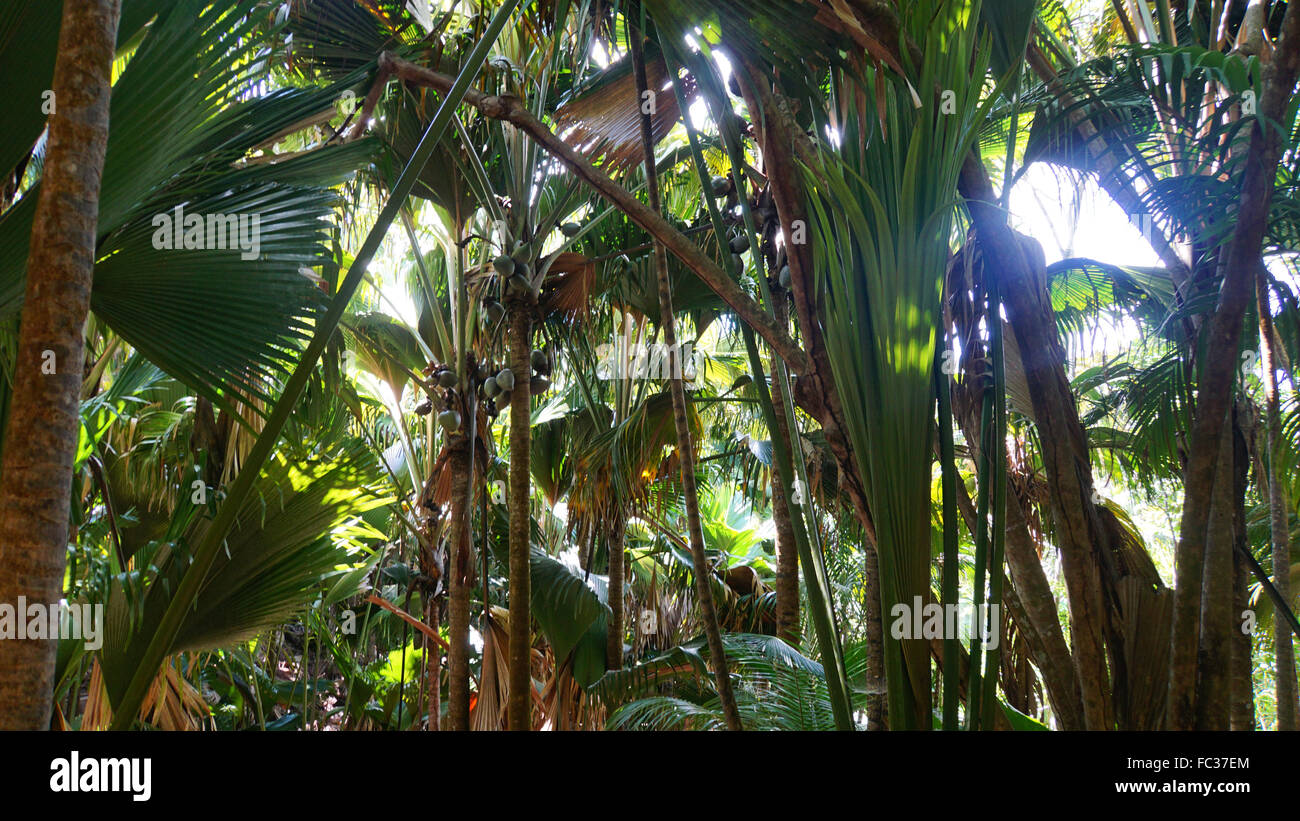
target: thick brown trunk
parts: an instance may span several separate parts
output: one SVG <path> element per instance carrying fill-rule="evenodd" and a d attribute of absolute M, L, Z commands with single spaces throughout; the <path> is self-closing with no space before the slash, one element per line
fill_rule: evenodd
<path fill-rule="evenodd" d="M 32 230 L 14 380 L 0 483 L 0 602 L 17 608 L 22 597 L 31 605 L 56 606 L 62 597 L 73 471 L 79 431 L 78 413 L 84 358 L 84 328 L 89 310 L 95 256 L 99 193 L 108 137 L 112 63 L 120 14 L 120 0 L 82 0 L 64 3 L 53 82 L 55 107 L 50 119 L 44 170 Z M 6 641 L 0 656 L 0 730 L 41 730 L 49 727 L 57 642 L 50 639 Z"/>
<path fill-rule="evenodd" d="M 450 460 L 452 475 L 451 521 L 448 551 L 449 579 L 448 648 L 448 703 L 447 728 L 453 731 L 469 730 L 469 674 L 470 578 L 473 566 L 470 542 L 471 501 L 473 482 L 470 440 L 463 436 L 448 445 L 452 450 Z"/>
<path fill-rule="evenodd" d="M 607 633 L 606 662 L 607 669 L 616 670 L 622 667 L 625 628 L 624 623 L 624 547 L 625 521 L 620 517 L 611 523 L 608 538 L 609 567 L 608 580 L 608 603 L 611 611 Z"/>
<path fill-rule="evenodd" d="M 682 363 L 677 341 L 665 245 L 656 238 L 654 252 L 662 330 L 668 351 L 669 381 L 680 469 L 693 565 L 696 593 L 710 656 L 710 663 L 726 725 L 731 730 L 743 729 L 729 676 L 729 671 L 710 583 L 712 572 L 706 556 L 699 510 L 694 454 L 682 375 Z M 660 202 L 650 115 L 642 107 L 641 129 L 649 207 L 658 217 Z M 631 47 L 637 91 L 638 106 L 648 90 L 640 34 L 634 31 Z"/>
<path fill-rule="evenodd" d="M 531 519 L 530 490 L 530 442 L 531 306 L 521 300 L 511 305 L 510 329 L 511 365 L 515 381 L 510 403 L 509 540 L 509 677 L 508 730 L 531 730 L 531 639 L 530 568 L 529 564 Z"/>
<path fill-rule="evenodd" d="M 1201 574 L 1219 447 L 1239 360 L 1236 356 L 1247 305 L 1254 290 L 1254 279 L 1262 263 L 1261 251 L 1281 149 L 1281 136 L 1275 126 L 1263 127 L 1261 123 L 1281 123 L 1300 72 L 1300 3 L 1288 3 L 1273 60 L 1264 67 L 1258 118 L 1253 126 L 1233 233 L 1219 267 L 1223 274 L 1218 304 L 1205 330 L 1203 343 L 1210 352 L 1201 369 L 1196 411 L 1188 449 L 1189 457 L 1185 473 L 1183 512 L 1175 554 L 1177 586 L 1171 643 L 1169 729 L 1189 729 L 1195 726 L 1194 690 Z"/>
<path fill-rule="evenodd" d="M 1233 455 L 1232 414 L 1225 421 L 1225 435 L 1221 436 L 1214 492 L 1211 497 L 1200 607 L 1200 624 L 1197 690 L 1195 695 L 1196 729 L 1221 731 L 1229 729 L 1230 698 L 1229 683 L 1232 605 L 1232 555 L 1235 538 L 1233 524 Z"/>

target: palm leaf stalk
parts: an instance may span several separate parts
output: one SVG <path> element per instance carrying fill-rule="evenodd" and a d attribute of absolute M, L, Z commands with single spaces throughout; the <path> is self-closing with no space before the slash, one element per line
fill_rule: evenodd
<path fill-rule="evenodd" d="M 128 686 L 116 701 L 112 730 L 128 729 L 179 630 L 243 503 L 274 448 L 281 432 L 317 364 L 384 237 L 417 182 L 418 174 L 441 142 L 456 109 L 478 73 L 519 0 L 506 0 L 493 18 L 483 36 L 471 52 L 465 64 L 394 185 L 389 198 L 363 244 L 306 350 L 276 403 L 210 527 L 194 551 L 193 562 L 183 577 Z"/>
<path fill-rule="evenodd" d="M 825 570 L 813 557 L 821 555 L 820 549 L 814 553 L 802 513 L 812 507 L 806 495 L 800 504 L 791 498 L 787 505 L 800 510 L 800 514 L 790 514 L 790 520 L 800 561 L 808 570 L 806 574 L 810 612 L 818 642 L 824 656 L 833 662 L 826 679 L 836 730 L 854 730 L 847 677 L 842 658 L 840 640 L 834 619 L 833 606 L 828 594 L 829 583 L 825 576 Z M 797 485 L 791 457 L 791 440 L 786 438 L 794 435 L 787 416 L 787 425 L 782 426 L 776 414 L 774 401 L 770 394 L 752 330 L 745 326 L 742 331 L 765 423 L 768 428 L 779 479 L 783 488 L 807 487 L 807 484 Z"/>
<path fill-rule="evenodd" d="M 990 435 L 994 413 L 992 391 L 986 387 L 983 397 L 980 431 L 982 457 L 978 463 L 977 478 L 978 488 L 977 497 L 976 530 L 974 534 L 973 608 L 976 613 L 984 602 L 989 549 L 988 517 L 991 500 L 991 472 Z M 978 730 L 982 713 L 980 709 L 982 644 L 978 634 L 973 634 L 970 641 L 967 695 L 966 730 Z"/>
<path fill-rule="evenodd" d="M 694 578 L 716 686 L 728 729 L 742 731 L 743 727 L 733 691 L 710 583 L 710 574 L 700 518 L 694 456 L 673 311 L 666 251 L 664 244 L 656 241 L 654 250 L 662 328 L 668 352 L 669 378 L 680 468 L 694 570 Z M 648 205 L 657 214 L 660 210 L 659 193 L 651 117 L 644 108 L 640 107 Z M 648 90 L 640 30 L 633 30 L 629 36 L 636 80 L 638 106 Z"/>
<path fill-rule="evenodd" d="M 1001 318 L 1001 301 L 996 269 L 986 265 L 985 276 L 989 299 L 990 330 L 993 385 L 993 420 L 991 436 L 992 484 L 992 524 L 989 575 L 988 615 L 978 620 L 982 639 L 993 635 L 993 645 L 986 655 L 980 704 L 981 710 L 980 727 L 993 728 L 995 693 L 1003 643 L 991 631 L 1001 631 L 1000 616 L 991 623 L 994 605 L 1001 606 L 1002 601 L 1006 506 L 1006 381 L 1003 346 L 1003 324 Z"/>
<path fill-rule="evenodd" d="M 943 546 L 942 551 L 942 601 L 945 606 L 956 604 L 959 595 L 958 552 L 958 526 L 956 504 L 956 482 L 961 480 L 956 468 L 951 397 L 948 377 L 944 370 L 944 349 L 938 349 L 936 359 L 935 375 L 938 413 L 942 492 Z M 945 635 L 943 641 L 943 698 L 942 729 L 955 730 L 959 728 L 958 658 L 960 654 L 957 635 Z"/>

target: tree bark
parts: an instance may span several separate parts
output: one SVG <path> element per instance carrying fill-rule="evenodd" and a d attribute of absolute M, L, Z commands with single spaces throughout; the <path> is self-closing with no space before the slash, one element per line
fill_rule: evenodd
<path fill-rule="evenodd" d="M 692 557 L 696 593 L 710 655 L 710 662 L 726 725 L 731 730 L 742 730 L 743 726 L 733 692 L 710 582 L 712 571 L 706 556 L 699 510 L 693 447 L 682 375 L 681 357 L 678 349 L 667 261 L 667 250 L 656 236 L 654 251 L 662 329 L 668 351 L 669 381 L 680 469 Z M 647 195 L 650 209 L 657 218 L 661 210 L 650 115 L 639 105 L 648 89 L 640 33 L 633 31 L 631 47 L 644 152 Z M 762 318 L 775 325 L 764 313 Z"/>
<path fill-rule="evenodd" d="M 624 601 L 625 521 L 620 517 L 610 523 L 608 538 L 609 568 L 608 577 L 608 602 L 611 612 L 607 631 L 606 666 L 608 670 L 617 670 L 622 668 L 625 627 Z M 638 626 L 634 624 L 632 629 L 636 630 Z"/>
<path fill-rule="evenodd" d="M 509 540 L 509 677 L 508 730 L 523 731 L 531 730 L 531 641 L 530 568 L 529 564 L 531 519 L 530 498 L 530 403 L 532 306 L 522 299 L 512 301 L 510 319 L 511 368 L 515 381 L 510 401 Z"/>
<path fill-rule="evenodd" d="M 84 0 L 64 3 L 53 82 L 55 107 L 50 119 L 45 163 L 32 231 L 12 397 L 0 483 L 0 602 L 17 607 L 21 596 L 33 605 L 56 605 L 62 597 L 74 463 L 79 433 L 79 402 L 84 362 L 84 328 L 89 310 L 96 248 L 99 193 L 108 137 L 112 66 L 121 7 L 120 0 Z M 40 730 L 49 728 L 57 641 L 10 641 L 0 656 L 0 730 Z"/>
<path fill-rule="evenodd" d="M 427 656 L 426 673 L 427 685 L 430 693 L 428 701 L 426 731 L 440 731 L 442 661 L 441 650 L 436 643 L 429 642 L 425 644 Z M 436 635 L 440 630 L 439 602 L 435 597 L 428 597 L 426 605 L 425 619 Z"/>
<path fill-rule="evenodd" d="M 453 731 L 467 731 L 469 727 L 469 664 L 470 588 L 469 579 L 473 565 L 470 542 L 471 499 L 473 483 L 472 439 L 462 436 L 448 445 L 452 450 L 450 460 L 453 480 L 450 534 L 448 552 L 449 577 L 448 650 L 448 704 L 447 727 Z M 471 417 L 466 417 L 466 425 L 472 425 Z"/>
<path fill-rule="evenodd" d="M 1231 636 L 1230 631 L 1233 580 L 1232 559 L 1234 541 L 1232 488 L 1233 482 L 1233 420 L 1230 412 L 1224 424 L 1227 429 L 1221 438 L 1214 490 L 1211 499 L 1200 606 L 1200 627 L 1195 704 L 1197 730 L 1228 731 L 1230 708 L 1229 681 Z"/>

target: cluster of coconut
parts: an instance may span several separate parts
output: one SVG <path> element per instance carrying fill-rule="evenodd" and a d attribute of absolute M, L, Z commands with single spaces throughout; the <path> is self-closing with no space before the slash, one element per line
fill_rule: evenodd
<path fill-rule="evenodd" d="M 514 371 L 508 367 L 497 368 L 485 365 L 479 368 L 475 376 L 480 377 L 480 389 L 482 397 L 488 402 L 488 413 L 494 417 L 509 404 L 516 385 L 516 377 Z M 533 372 L 529 381 L 528 390 L 530 395 L 539 395 L 545 393 L 551 386 L 550 376 L 552 367 L 550 358 L 545 351 L 536 349 L 531 352 L 530 363 Z"/>
<path fill-rule="evenodd" d="M 449 434 L 454 434 L 460 431 L 463 420 L 459 411 L 454 408 L 456 396 L 455 391 L 458 381 L 457 373 L 448 365 L 431 364 L 424 368 L 424 373 L 430 379 L 422 385 L 430 395 L 414 409 L 416 413 L 422 416 L 432 412 L 434 396 L 441 390 L 444 409 L 437 416 L 438 424 Z"/>
<path fill-rule="evenodd" d="M 502 255 L 495 258 L 492 263 L 494 269 L 504 283 L 507 301 L 516 300 L 535 303 L 538 297 L 538 290 L 532 282 L 532 267 L 526 260 L 518 259 L 506 255 Z M 488 297 L 483 300 L 484 317 L 488 328 L 496 327 L 507 315 L 507 307 L 495 299 Z"/>
<path fill-rule="evenodd" d="M 723 222 L 735 226 L 727 238 L 727 244 L 730 251 L 732 272 L 737 276 L 743 273 L 744 267 L 741 255 L 750 249 L 751 245 L 748 233 L 743 226 L 743 214 L 733 180 L 727 177 L 715 176 L 710 180 L 710 187 L 715 198 L 726 198 L 726 205 L 723 214 Z M 773 204 L 762 197 L 754 204 L 753 213 L 761 234 L 771 223 L 777 222 L 777 213 Z M 772 285 L 788 291 L 791 287 L 792 278 L 785 250 L 781 249 L 778 254 L 774 268 L 778 273 L 771 280 Z M 770 193 L 766 197 L 770 201 Z"/>

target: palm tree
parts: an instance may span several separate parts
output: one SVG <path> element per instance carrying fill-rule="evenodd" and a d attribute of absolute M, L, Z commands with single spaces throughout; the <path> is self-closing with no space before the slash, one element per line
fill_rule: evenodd
<path fill-rule="evenodd" d="M 6 442 L 0 485 L 0 567 L 0 599 L 10 603 L 29 599 L 45 605 L 61 599 L 68 530 L 69 498 L 78 438 L 78 407 L 84 358 L 83 325 L 88 314 L 96 248 L 96 220 L 109 131 L 110 78 L 121 10 L 120 0 L 103 0 L 94 3 L 65 5 L 61 21 L 43 178 L 32 226 L 11 413 L 4 430 Z M 53 643 L 29 640 L 6 652 L 0 675 L 0 729 L 45 729 L 50 719 L 54 652 Z"/>

